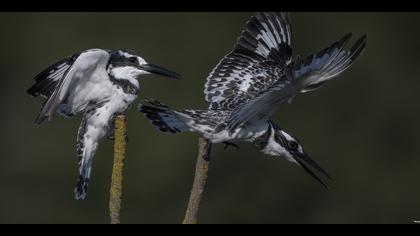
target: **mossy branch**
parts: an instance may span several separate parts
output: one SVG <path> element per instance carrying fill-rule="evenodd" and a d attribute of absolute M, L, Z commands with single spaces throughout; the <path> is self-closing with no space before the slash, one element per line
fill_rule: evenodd
<path fill-rule="evenodd" d="M 193 185 L 190 196 L 183 224 L 197 224 L 197 217 L 200 204 L 203 194 L 207 180 L 210 161 L 211 147 L 211 142 L 205 138 L 201 137 L 199 140 L 199 145 L 197 161 L 196 165 L 195 174 Z"/>
<path fill-rule="evenodd" d="M 109 208 L 110 212 L 111 224 L 120 224 L 120 215 L 122 195 L 123 173 L 124 163 L 126 148 L 126 119 L 124 115 L 118 115 L 114 121 L 115 130 L 114 151 L 114 162 L 113 166 L 111 184 L 110 193 Z"/>

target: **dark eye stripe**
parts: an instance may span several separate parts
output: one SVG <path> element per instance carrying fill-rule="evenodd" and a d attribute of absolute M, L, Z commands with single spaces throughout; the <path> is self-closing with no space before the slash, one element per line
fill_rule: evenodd
<path fill-rule="evenodd" d="M 288 144 L 289 148 L 293 150 L 295 150 L 299 147 L 298 146 L 297 142 L 293 141 L 290 141 Z"/>
<path fill-rule="evenodd" d="M 131 63 L 136 63 L 137 62 L 137 58 L 135 57 L 130 57 L 129 60 Z"/>
<path fill-rule="evenodd" d="M 298 146 L 299 146 L 297 142 L 293 141 L 290 141 L 285 138 L 280 132 L 276 134 L 275 137 L 276 142 L 280 143 L 283 147 L 287 147 L 291 150 L 297 150 Z"/>
<path fill-rule="evenodd" d="M 287 146 L 288 144 L 288 140 L 282 135 L 281 134 L 279 130 L 278 132 L 275 136 L 275 140 L 283 146 Z"/>

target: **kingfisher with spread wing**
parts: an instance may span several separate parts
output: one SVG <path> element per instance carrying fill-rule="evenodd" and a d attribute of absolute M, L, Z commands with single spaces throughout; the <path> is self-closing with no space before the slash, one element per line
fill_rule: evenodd
<path fill-rule="evenodd" d="M 244 141 L 253 143 L 260 151 L 269 155 L 282 157 L 299 165 L 323 185 L 328 187 L 313 170 L 318 171 L 327 178 L 332 179 L 305 151 L 300 141 L 277 125 L 271 119 L 281 103 L 291 103 L 292 99 L 298 94 L 316 90 L 321 87 L 328 81 L 335 78 L 351 66 L 362 53 L 366 46 L 366 35 L 358 39 L 351 48 L 345 47 L 352 35 L 347 34 L 323 50 L 304 59 L 294 55 L 292 51 L 292 39 L 289 13 L 258 13 L 250 19 L 232 51 L 224 57 L 208 76 L 205 86 L 205 98 L 211 104 L 207 110 L 189 110 L 176 111 L 155 100 L 147 100 L 147 104 L 140 105 L 140 110 L 160 131 L 176 133 L 187 131 L 198 132 L 213 143 L 224 143 L 228 145 L 235 145 L 233 141 Z"/>

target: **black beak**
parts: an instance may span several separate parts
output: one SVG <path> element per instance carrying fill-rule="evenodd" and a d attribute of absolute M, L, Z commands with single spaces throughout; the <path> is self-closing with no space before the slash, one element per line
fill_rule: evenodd
<path fill-rule="evenodd" d="M 331 180 L 333 180 L 332 179 L 328 173 L 323 169 L 312 159 L 306 153 L 304 154 L 297 154 L 294 158 L 303 169 L 320 183 L 329 190 L 329 186 L 324 183 L 309 167 L 310 167 L 318 171 L 324 175 L 327 178 Z"/>
<path fill-rule="evenodd" d="M 142 65 L 139 67 L 140 69 L 148 72 L 151 73 L 167 77 L 175 79 L 181 79 L 181 75 L 180 75 L 177 73 L 164 68 L 154 64 L 148 63 L 149 64 Z"/>

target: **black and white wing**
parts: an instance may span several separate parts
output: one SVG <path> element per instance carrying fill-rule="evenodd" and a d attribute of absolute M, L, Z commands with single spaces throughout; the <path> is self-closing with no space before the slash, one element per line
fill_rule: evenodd
<path fill-rule="evenodd" d="M 35 83 L 32 87 L 27 90 L 27 93 L 35 97 L 42 96 L 40 97 L 48 98 L 50 97 L 59 81 L 63 78 L 65 73 L 71 66 L 80 54 L 76 54 L 71 56 L 57 62 L 52 65 L 44 70 L 36 76 L 34 77 Z"/>
<path fill-rule="evenodd" d="M 94 68 L 96 68 L 98 64 L 108 62 L 109 55 L 107 51 L 99 49 L 83 51 L 81 54 L 70 57 L 70 59 L 61 61 L 42 72 L 36 77 L 37 83 L 27 91 L 34 96 L 40 95 L 47 98 L 35 122 L 39 124 L 46 120 L 50 121 L 61 103 L 65 99 L 72 87 L 78 79 L 84 78 L 88 79 L 95 72 Z"/>
<path fill-rule="evenodd" d="M 253 98 L 268 88 L 281 77 L 284 72 L 285 68 L 292 60 L 291 29 L 289 17 L 287 13 L 258 13 L 250 19 L 232 51 L 222 59 L 210 74 L 205 85 L 205 98 L 210 104 L 210 109 L 215 109 L 231 110 Z"/>
<path fill-rule="evenodd" d="M 242 125 L 246 125 L 263 120 L 269 119 L 277 109 L 281 103 L 285 102 L 292 98 L 297 94 L 315 90 L 323 85 L 327 81 L 336 77 L 353 64 L 363 51 L 366 46 L 366 36 L 362 36 L 354 45 L 351 49 L 347 50 L 345 47 L 352 34 L 347 34 L 338 41 L 320 52 L 312 55 L 301 61 L 294 62 L 290 72 L 286 74 L 284 80 L 280 80 L 275 83 L 268 89 L 252 99 L 236 108 L 231 114 L 228 120 L 228 129 L 232 132 L 238 127 Z"/>
<path fill-rule="evenodd" d="M 358 39 L 351 49 L 347 50 L 344 48 L 351 37 L 351 34 L 347 34 L 334 44 L 320 52 L 312 55 L 303 60 L 299 60 L 295 64 L 293 72 L 293 76 L 299 81 L 301 89 L 303 93 L 315 90 L 319 88 L 329 80 L 335 78 L 353 64 L 365 49 L 367 36 L 364 35 Z"/>

